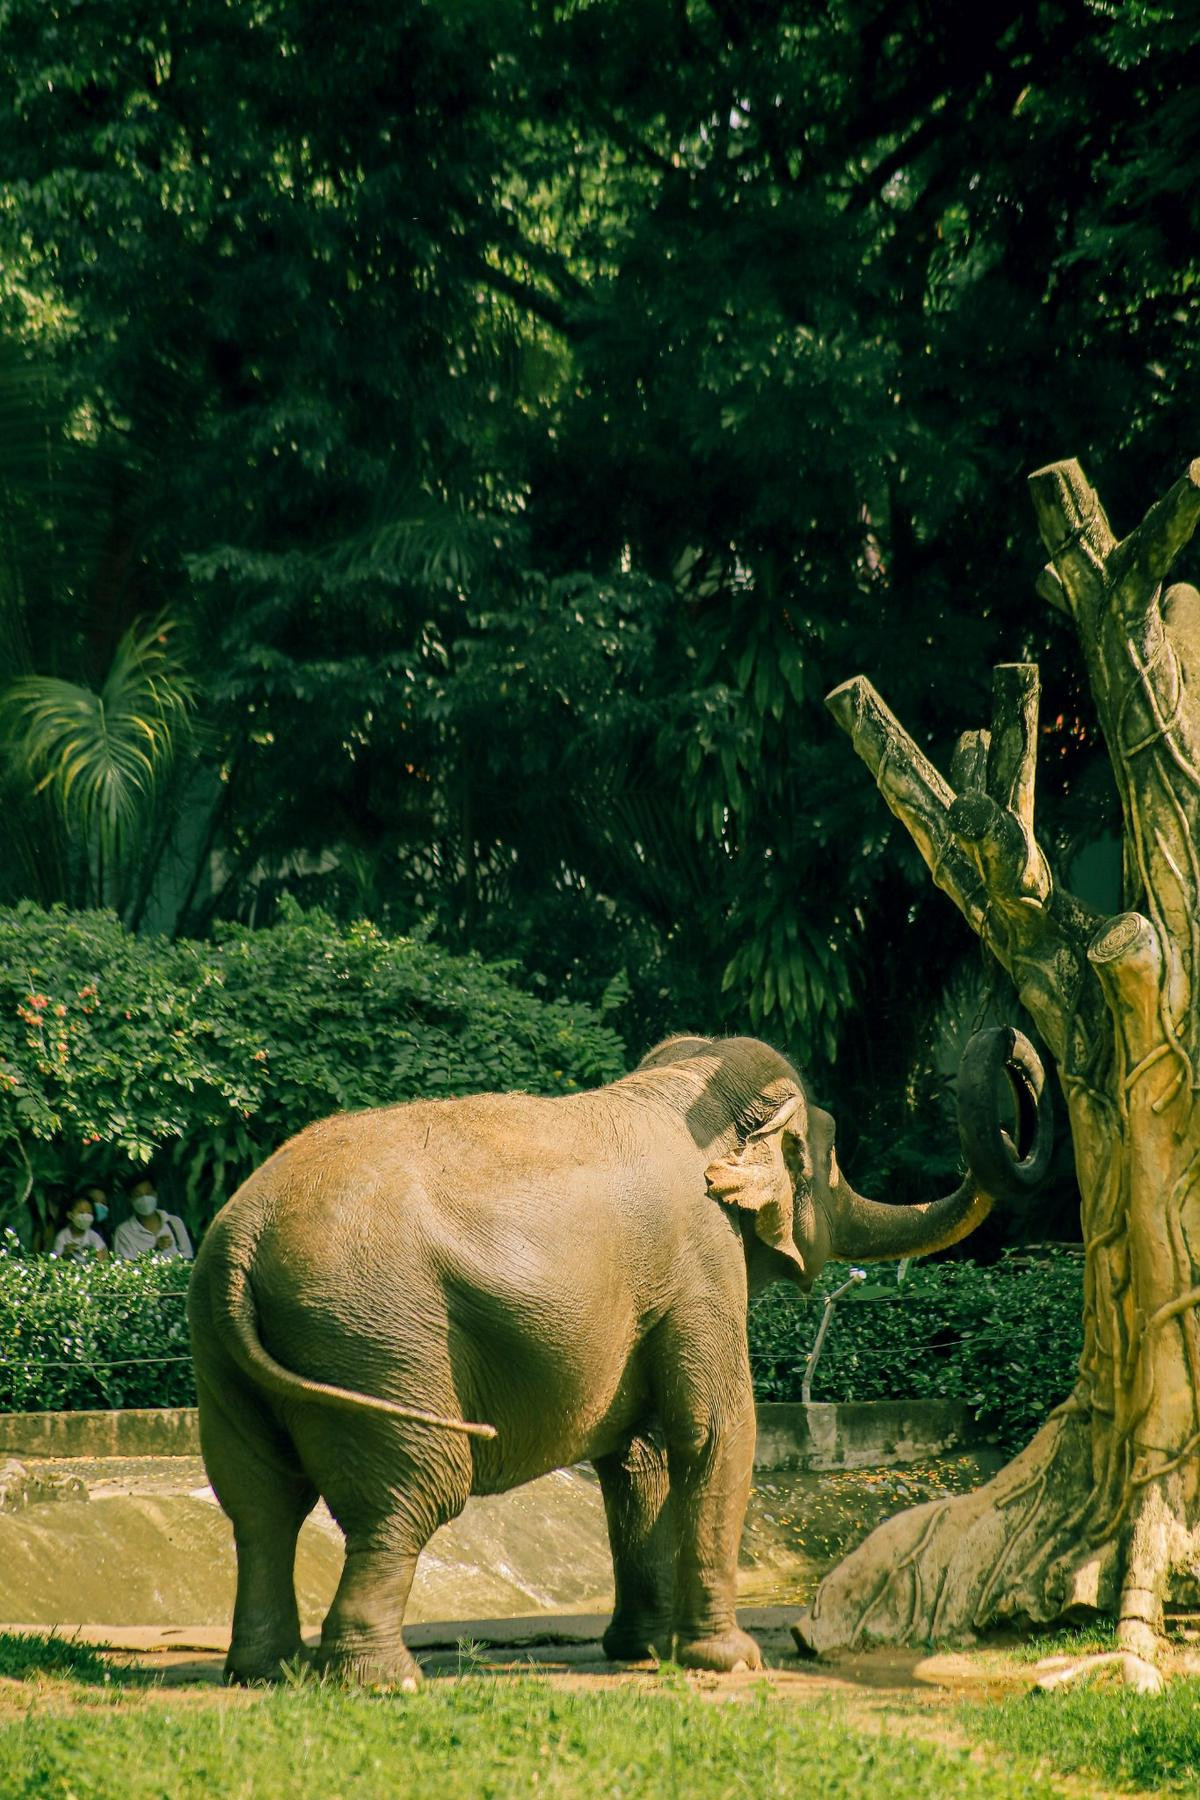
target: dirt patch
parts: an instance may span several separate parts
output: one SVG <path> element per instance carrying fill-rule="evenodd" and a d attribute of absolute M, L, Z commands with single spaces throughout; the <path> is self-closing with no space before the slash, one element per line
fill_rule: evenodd
<path fill-rule="evenodd" d="M 911 1506 L 973 1489 L 987 1482 L 1005 1460 L 1001 1452 L 984 1447 L 899 1468 L 828 1473 L 757 1472 L 751 1494 L 740 1555 L 739 1600 L 742 1605 L 803 1604 L 810 1599 L 822 1575 L 886 1518 Z"/>
<path fill-rule="evenodd" d="M 765 1671 L 722 1675 L 661 1669 L 656 1662 L 613 1664 L 604 1657 L 599 1640 L 607 1618 L 600 1614 L 458 1621 L 412 1627 L 406 1635 L 428 1681 L 441 1681 L 476 1674 L 515 1679 L 535 1677 L 563 1687 L 601 1691 L 617 1686 L 661 1687 L 664 1681 L 678 1682 L 717 1702 L 769 1691 L 798 1703 L 818 1695 L 837 1695 L 882 1708 L 914 1704 L 948 1707 L 967 1695 L 984 1699 L 1031 1688 L 1034 1669 L 994 1650 L 933 1653 L 887 1649 L 867 1651 L 820 1663 L 797 1657 L 790 1630 L 791 1607 L 742 1608 L 738 1617 L 761 1645 Z M 255 1693 L 222 1688 L 226 1633 L 202 1629 L 110 1628 L 85 1625 L 73 1633 L 81 1641 L 103 1647 L 112 1660 L 114 1679 L 136 1672 L 151 1683 L 125 1692 L 125 1700 L 203 1691 L 243 1703 Z M 0 1682 L 0 1709 L 29 1703 L 31 1685 L 49 1695 L 62 1684 L 37 1680 Z M 72 1689 L 74 1703 L 87 1705 L 92 1696 Z M 107 1698 L 104 1688 L 97 1687 L 96 1699 Z"/>
<path fill-rule="evenodd" d="M 431 1682 L 475 1672 L 599 1690 L 677 1680 L 717 1703 L 769 1690 L 789 1702 L 836 1694 L 884 1720 L 895 1707 L 945 1712 L 966 1692 L 989 1695 L 1031 1687 L 1032 1670 L 986 1658 L 875 1651 L 820 1665 L 798 1659 L 789 1626 L 824 1571 L 880 1521 L 903 1507 L 973 1487 L 988 1478 L 1000 1458 L 986 1449 L 900 1469 L 817 1474 L 759 1473 L 751 1498 L 739 1570 L 740 1617 L 762 1646 L 768 1669 L 750 1676 L 664 1675 L 654 1664 L 611 1665 L 598 1644 L 611 1602 L 611 1571 L 599 1489 L 589 1469 L 564 1471 L 494 1500 L 476 1503 L 434 1538 L 423 1557 L 406 1636 Z M 0 1714 L 37 1706 L 157 1705 L 165 1695 L 191 1704 L 253 1705 L 256 1695 L 221 1687 L 234 1580 L 231 1533 L 196 1458 L 31 1461 L 19 1511 L 0 1514 L 3 1609 L 23 1624 L 5 1629 L 58 1630 L 108 1650 L 114 1683 L 83 1688 L 48 1675 L 0 1682 Z M 298 1593 L 308 1641 L 313 1644 L 341 1565 L 341 1541 L 332 1520 L 318 1514 L 304 1529 L 297 1562 Z M 120 1679 L 132 1671 L 148 1684 L 128 1687 Z"/>

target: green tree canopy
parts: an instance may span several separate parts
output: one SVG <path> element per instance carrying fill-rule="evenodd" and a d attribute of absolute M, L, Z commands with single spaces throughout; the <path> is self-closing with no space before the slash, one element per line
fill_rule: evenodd
<path fill-rule="evenodd" d="M 729 6 L 724 0 L 353 4 L 6 0 L 0 44 L 0 317 L 15 382 L 34 372 L 54 469 L 14 453 L 0 483 L 11 551 L 3 678 L 53 677 L 99 692 L 123 632 L 165 610 L 195 702 L 195 730 L 173 769 L 167 821 L 147 822 L 127 917 L 194 934 L 216 916 L 261 920 L 285 888 L 404 929 L 427 917 L 451 944 L 522 957 L 528 980 L 597 1000 L 624 970 L 631 1040 L 674 1026 L 752 1025 L 827 1068 L 882 1152 L 915 1070 L 927 1065 L 948 950 L 918 870 L 848 763 L 820 698 L 847 670 L 865 670 L 938 753 L 998 657 L 1036 657 L 1052 626 L 1033 597 L 1024 475 L 1067 450 L 1082 457 L 1122 519 L 1127 497 L 1167 485 L 1194 446 L 1200 53 L 1184 6 L 986 0 L 981 10 L 883 0 Z M 1070 675 L 1048 695 L 1044 816 L 1064 856 L 1108 817 L 1092 725 Z M 10 892 L 63 893 L 59 858 L 8 860 Z"/>

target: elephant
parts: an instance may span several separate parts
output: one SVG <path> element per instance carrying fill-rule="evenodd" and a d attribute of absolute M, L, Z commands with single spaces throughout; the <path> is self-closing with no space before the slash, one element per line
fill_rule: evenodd
<path fill-rule="evenodd" d="M 756 1439 L 746 1322 L 747 1296 L 779 1278 L 809 1289 L 828 1257 L 857 1262 L 927 1254 L 961 1240 L 999 1201 L 1034 1185 L 1049 1155 L 1040 1063 L 1026 1039 L 1007 1027 L 972 1039 L 959 1083 L 960 1123 L 967 1163 L 980 1165 L 951 1196 L 918 1206 L 877 1203 L 855 1193 L 838 1168 L 833 1117 L 814 1102 L 795 1068 L 768 1044 L 748 1037 L 666 1039 L 627 1076 L 593 1091 L 546 1098 L 519 1093 L 412 1102 L 332 1116 L 303 1129 L 259 1167 L 218 1213 L 196 1256 L 188 1297 L 203 1452 L 212 1486 L 234 1529 L 238 1577 L 226 1679 L 271 1679 L 302 1650 L 292 1571 L 299 1528 L 321 1495 L 345 1536 L 344 1568 L 315 1653 L 316 1666 L 347 1678 L 415 1687 L 420 1673 L 402 1638 L 404 1611 L 421 1547 L 471 1496 L 505 1491 L 559 1467 L 590 1460 L 601 1488 L 614 1562 L 616 1604 L 602 1647 L 616 1661 L 672 1654 L 686 1667 L 723 1671 L 761 1668 L 760 1648 L 735 1619 L 735 1575 Z M 1014 1140 L 999 1124 L 999 1070 L 1008 1070 L 1024 1117 Z"/>

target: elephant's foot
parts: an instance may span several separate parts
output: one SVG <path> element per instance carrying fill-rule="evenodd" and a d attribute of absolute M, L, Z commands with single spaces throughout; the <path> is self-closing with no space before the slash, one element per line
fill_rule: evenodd
<path fill-rule="evenodd" d="M 230 1647 L 224 1667 L 223 1675 L 226 1684 L 244 1686 L 279 1682 L 284 1679 L 285 1665 L 295 1665 L 305 1654 L 301 1640 L 297 1636 L 294 1641 L 270 1646 L 234 1642 Z"/>
<path fill-rule="evenodd" d="M 670 1625 L 664 1620 L 615 1615 L 602 1636 L 602 1647 L 606 1658 L 615 1661 L 638 1662 L 656 1658 L 661 1659 L 669 1654 L 671 1639 Z"/>
<path fill-rule="evenodd" d="M 762 1654 L 756 1641 L 746 1633 L 734 1626 L 719 1634 L 694 1639 L 680 1638 L 676 1648 L 676 1660 L 685 1668 L 703 1669 L 726 1673 L 758 1671 L 763 1668 Z"/>
<path fill-rule="evenodd" d="M 322 1644 L 314 1654 L 313 1663 L 318 1673 L 348 1686 L 388 1687 L 414 1693 L 424 1680 L 419 1666 L 403 1644 L 384 1645 L 336 1643 L 328 1645 Z"/>

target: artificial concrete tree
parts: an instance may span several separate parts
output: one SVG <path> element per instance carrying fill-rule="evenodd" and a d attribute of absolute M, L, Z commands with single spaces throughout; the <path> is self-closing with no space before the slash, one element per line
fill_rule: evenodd
<path fill-rule="evenodd" d="M 1020 1455 L 980 1491 L 903 1512 L 883 1525 L 827 1577 L 796 1629 L 801 1645 L 817 1652 L 869 1642 L 911 1643 L 964 1636 L 1008 1620 L 1048 1622 L 1088 1609 L 1117 1619 L 1118 1659 L 1128 1680 L 1153 1687 L 1165 1604 L 1193 1594 L 1200 1575 L 1200 592 L 1188 584 L 1164 585 L 1200 517 L 1200 459 L 1128 537 L 1117 541 L 1097 495 L 1074 460 L 1052 465 L 1031 476 L 1032 499 L 1049 560 L 1038 591 L 1074 623 L 1120 796 L 1124 835 L 1124 912 L 1105 919 L 1061 887 L 1036 836 L 1034 810 L 1039 675 L 1036 665 L 1001 665 L 995 670 L 993 726 L 961 737 L 947 783 L 862 676 L 837 687 L 826 700 L 943 890 L 1008 972 L 1056 1060 L 1066 1100 L 1082 1202 L 1084 1347 L 1074 1390 Z"/>

